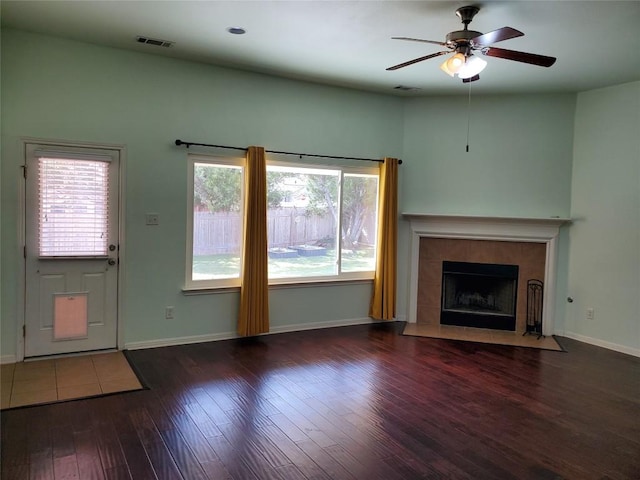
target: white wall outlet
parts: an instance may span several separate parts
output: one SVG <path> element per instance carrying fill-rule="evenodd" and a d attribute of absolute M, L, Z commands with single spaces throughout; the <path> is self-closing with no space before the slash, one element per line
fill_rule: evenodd
<path fill-rule="evenodd" d="M 593 320 L 594 318 L 594 309 L 592 308 L 587 308 L 586 313 L 586 319 L 589 320 Z"/>
<path fill-rule="evenodd" d="M 174 307 L 172 306 L 169 306 L 165 307 L 165 319 L 172 320 L 170 319 L 174 319 Z"/>
<path fill-rule="evenodd" d="M 155 213 L 148 213 L 146 214 L 145 215 L 145 224 L 148 225 L 159 225 L 159 214 Z"/>

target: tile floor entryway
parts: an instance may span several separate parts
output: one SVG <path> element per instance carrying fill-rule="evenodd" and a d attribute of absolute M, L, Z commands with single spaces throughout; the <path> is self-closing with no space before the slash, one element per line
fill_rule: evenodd
<path fill-rule="evenodd" d="M 0 378 L 1 382 L 0 389 L 1 405 L 2 409 L 89 397 L 109 393 L 141 389 L 142 386 L 122 352 L 105 353 L 0 365 Z"/>

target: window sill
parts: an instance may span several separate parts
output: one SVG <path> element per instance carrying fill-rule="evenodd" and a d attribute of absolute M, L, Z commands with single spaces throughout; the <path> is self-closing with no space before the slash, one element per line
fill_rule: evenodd
<path fill-rule="evenodd" d="M 342 285 L 352 285 L 372 283 L 373 282 L 373 278 L 365 279 L 355 279 L 338 279 L 316 280 L 306 282 L 298 281 L 289 281 L 283 280 L 281 281 L 275 280 L 269 283 L 269 289 L 305 288 L 316 287 Z"/>
<path fill-rule="evenodd" d="M 188 296 L 200 295 L 219 294 L 240 292 L 240 286 L 230 286 L 228 287 L 183 287 L 182 291 L 183 295 Z"/>
<path fill-rule="evenodd" d="M 372 284 L 373 278 L 367 279 L 344 279 L 316 280 L 307 282 L 295 281 L 279 281 L 275 280 L 268 285 L 269 290 L 304 288 L 327 287 L 339 285 L 349 285 Z M 235 286 L 229 287 L 207 287 L 203 288 L 193 287 L 188 288 L 184 287 L 182 290 L 183 295 L 188 296 L 198 295 L 219 294 L 240 292 L 240 287 Z"/>

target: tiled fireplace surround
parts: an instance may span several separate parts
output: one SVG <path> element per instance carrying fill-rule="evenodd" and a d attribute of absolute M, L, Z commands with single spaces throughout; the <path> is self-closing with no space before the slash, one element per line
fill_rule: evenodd
<path fill-rule="evenodd" d="M 439 325 L 442 273 L 442 261 L 519 265 L 516 313 L 516 332 L 524 332 L 526 323 L 527 280 L 538 279 L 544 281 L 543 331 L 544 335 L 552 335 L 554 326 L 556 254 L 559 227 L 568 220 L 556 218 L 520 218 L 403 214 L 411 221 L 412 239 L 409 322 L 427 325 Z"/>

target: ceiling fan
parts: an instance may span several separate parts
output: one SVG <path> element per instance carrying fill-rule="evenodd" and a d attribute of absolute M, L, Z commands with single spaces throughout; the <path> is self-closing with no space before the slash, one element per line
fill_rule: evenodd
<path fill-rule="evenodd" d="M 504 27 L 484 34 L 477 31 L 469 30 L 468 26 L 479 11 L 477 6 L 466 6 L 457 9 L 455 13 L 461 20 L 464 25 L 464 29 L 447 33 L 445 42 L 403 37 L 392 37 L 392 39 L 420 42 L 438 45 L 448 48 L 448 50 L 438 52 L 395 65 L 386 69 L 390 71 L 395 70 L 436 57 L 453 53 L 455 54 L 445 61 L 440 67 L 444 72 L 452 76 L 456 75 L 466 83 L 479 80 L 479 74 L 486 65 L 486 61 L 473 54 L 478 51 L 487 56 L 501 58 L 544 67 L 551 67 L 555 62 L 557 58 L 547 56 L 498 48 L 490 46 L 495 43 L 525 35 L 521 32 L 511 27 Z"/>

